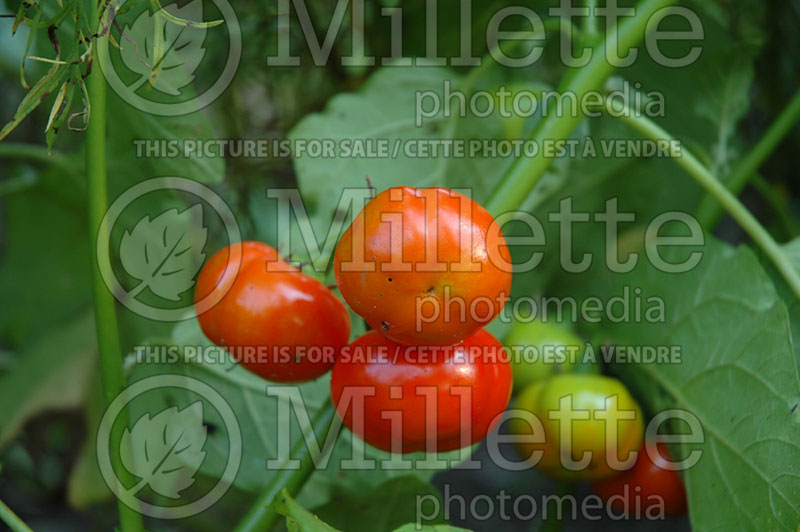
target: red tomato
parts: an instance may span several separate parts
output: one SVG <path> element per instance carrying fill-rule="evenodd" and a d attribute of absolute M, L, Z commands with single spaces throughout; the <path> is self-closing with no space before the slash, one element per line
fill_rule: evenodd
<path fill-rule="evenodd" d="M 487 324 L 500 312 L 509 295 L 512 273 L 507 245 L 500 229 L 488 211 L 467 197 L 445 188 L 416 189 L 411 187 L 395 187 L 380 193 L 365 206 L 342 236 L 335 254 L 335 274 L 341 292 L 348 304 L 374 328 L 393 340 L 406 345 L 453 345 Z"/>
<path fill-rule="evenodd" d="M 220 297 L 220 302 L 198 317 L 203 332 L 215 344 L 226 347 L 245 368 L 268 380 L 280 382 L 299 382 L 317 378 L 332 367 L 336 354 L 349 341 L 350 319 L 346 307 L 326 286 L 283 261 L 272 247 L 258 242 L 244 242 L 234 244 L 217 252 L 204 266 L 199 275 L 195 292 L 195 303 L 212 293 Z M 236 271 L 235 264 L 227 262 L 234 246 L 240 246 L 242 257 L 240 268 Z M 278 271 L 267 271 L 267 262 Z"/>
<path fill-rule="evenodd" d="M 427 450 L 442 452 L 465 447 L 483 439 L 499 419 L 506 406 L 511 393 L 512 379 L 511 369 L 500 343 L 488 332 L 480 330 L 456 346 L 402 346 L 386 338 L 376 331 L 366 333 L 341 352 L 332 372 L 331 395 L 339 415 L 347 427 L 367 443 L 386 451 L 406 453 Z M 348 400 L 347 392 L 352 392 L 352 401 Z"/>
<path fill-rule="evenodd" d="M 646 450 L 647 445 L 642 447 L 633 468 L 616 476 L 593 483 L 593 489 L 603 500 L 610 503 L 613 510 L 617 512 L 633 512 L 637 507 L 637 497 L 642 514 L 648 509 L 663 505 L 665 515 L 669 516 L 685 514 L 687 507 L 686 494 L 681 478 L 668 461 L 670 458 L 665 445 L 659 443 L 654 450 L 650 444 L 651 453 L 657 452 L 655 463 L 650 457 Z"/>

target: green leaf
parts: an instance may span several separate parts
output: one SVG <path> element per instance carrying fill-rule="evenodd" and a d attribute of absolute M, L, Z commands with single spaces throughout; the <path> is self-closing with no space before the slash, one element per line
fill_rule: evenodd
<path fill-rule="evenodd" d="M 797 298 L 770 261 L 762 258 L 762 262 L 776 284 L 776 288 L 786 304 L 790 319 L 793 342 L 798 363 L 800 364 L 800 299 Z M 798 271 L 800 271 L 800 237 L 784 245 L 784 249 L 791 262 Z"/>
<path fill-rule="evenodd" d="M 443 100 L 444 83 L 449 83 L 455 92 L 462 78 L 447 69 L 428 66 L 414 67 L 387 67 L 376 71 L 357 93 L 340 94 L 330 100 L 324 112 L 307 116 L 289 134 L 294 143 L 317 139 L 325 139 L 335 144 L 334 157 L 294 156 L 294 162 L 299 186 L 306 201 L 315 206 L 317 218 L 327 223 L 333 215 L 343 187 L 365 187 L 367 174 L 379 191 L 396 185 L 423 186 L 473 187 L 476 198 L 485 195 L 505 167 L 510 163 L 509 159 L 478 158 L 452 159 L 445 157 L 414 157 L 406 154 L 406 147 L 411 140 L 425 142 L 452 138 L 477 139 L 502 136 L 502 125 L 499 120 L 485 119 L 458 122 L 459 130 L 452 130 L 454 122 L 441 114 L 427 119 L 420 127 L 415 124 L 416 95 L 429 91 Z M 385 143 L 391 156 L 375 157 L 353 151 L 352 156 L 346 153 L 348 148 L 340 143 L 353 141 L 349 148 L 355 150 L 356 142 L 361 142 L 363 147 Z"/>
<path fill-rule="evenodd" d="M 713 240 L 702 249 L 704 256 L 698 267 L 682 275 L 664 274 L 640 259 L 640 266 L 630 274 L 610 276 L 606 274 L 577 276 L 572 288 L 582 295 L 617 295 L 622 286 L 640 287 L 644 293 L 663 298 L 667 312 L 666 323 L 605 323 L 595 328 L 613 344 L 681 347 L 680 363 L 614 363 L 610 367 L 624 378 L 652 413 L 667 408 L 682 408 L 698 418 L 706 438 L 702 444 L 680 443 L 681 456 L 696 448 L 703 453 L 699 463 L 684 473 L 694 531 L 723 529 L 772 530 L 795 530 L 800 518 L 800 412 L 793 407 L 800 402 L 800 378 L 786 308 L 752 252 L 745 248 L 735 249 Z M 688 251 L 670 253 L 668 261 L 677 263 Z"/>
<path fill-rule="evenodd" d="M 406 523 L 414 522 L 417 518 L 417 505 L 418 497 L 435 498 L 441 507 L 441 496 L 431 484 L 421 481 L 417 476 L 404 476 L 388 480 L 373 490 L 362 493 L 335 495 L 329 503 L 314 510 L 315 514 L 325 522 L 345 532 L 360 532 L 368 522 L 371 532 L 389 532 Z M 444 517 L 439 515 L 441 524 L 445 522 Z"/>
<path fill-rule="evenodd" d="M 341 532 L 340 530 L 326 523 L 316 515 L 308 511 L 295 501 L 284 489 L 276 498 L 272 505 L 272 509 L 286 517 L 286 521 L 289 532 Z M 469 532 L 464 529 L 444 524 L 440 524 L 419 526 L 412 522 L 393 529 L 394 532 L 409 532 L 413 531 L 432 532 Z M 354 523 L 352 530 L 368 530 L 377 532 L 384 530 L 388 532 L 392 529 L 383 528 L 380 523 L 370 520 L 367 515 L 358 523 Z M 390 507 L 375 508 L 375 512 L 382 510 L 386 513 L 390 512 Z"/>
<path fill-rule="evenodd" d="M 83 404 L 92 374 L 92 368 L 96 361 L 96 347 L 93 332 L 94 322 L 91 313 L 84 313 L 60 327 L 55 329 L 38 341 L 31 341 L 30 346 L 20 351 L 15 358 L 11 371 L 0 377 L 0 388 L 3 392 L 0 396 L 0 449 L 9 443 L 28 419 L 48 410 L 62 410 L 75 408 Z"/>
<path fill-rule="evenodd" d="M 282 490 L 275 500 L 272 505 L 272 509 L 276 512 L 286 517 L 286 522 L 289 532 L 340 532 L 335 528 L 331 527 L 322 521 L 316 516 L 302 507 L 295 501 L 291 497 L 286 490 Z"/>
<path fill-rule="evenodd" d="M 201 110 L 177 117 L 162 117 L 140 111 L 126 102 L 111 89 L 108 93 L 108 123 L 115 126 L 109 129 L 108 145 L 109 153 L 108 162 L 111 185 L 110 193 L 112 198 L 126 188 L 140 181 L 157 176 L 173 176 L 189 178 L 205 183 L 220 183 L 225 173 L 225 162 L 223 157 L 200 157 L 188 150 L 188 142 L 204 142 L 218 138 L 209 120 Z M 146 151 L 149 145 L 151 152 Z"/>
<path fill-rule="evenodd" d="M 0 141 L 14 130 L 24 118 L 28 116 L 32 111 L 38 107 L 45 98 L 62 84 L 67 74 L 70 70 L 70 65 L 62 64 L 53 64 L 46 74 L 36 82 L 23 99 L 19 105 L 13 117 L 0 131 Z"/>
<path fill-rule="evenodd" d="M 52 150 L 53 145 L 58 134 L 63 125 L 67 122 L 77 83 L 74 78 L 69 78 L 63 83 L 55 102 L 52 107 L 45 133 L 48 150 Z M 80 76 L 79 71 L 76 75 Z"/>
<path fill-rule="evenodd" d="M 10 347 L 22 350 L 35 338 L 41 338 L 64 321 L 87 309 L 91 295 L 89 278 L 90 262 L 88 231 L 84 214 L 79 206 L 74 206 L 57 195 L 37 186 L 6 198 L 4 218 L 8 221 L 4 253 L 0 265 L 0 301 L 14 303 L 0 305 L 0 335 Z M 67 178 L 54 169 L 49 175 L 60 180 L 63 186 Z M 42 173 L 39 179 L 50 179 Z"/>

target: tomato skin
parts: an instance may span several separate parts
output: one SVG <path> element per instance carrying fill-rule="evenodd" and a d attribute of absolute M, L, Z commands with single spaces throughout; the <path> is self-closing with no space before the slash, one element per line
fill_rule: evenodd
<path fill-rule="evenodd" d="M 344 233 L 336 249 L 334 266 L 337 283 L 343 296 L 352 309 L 366 320 L 373 329 L 404 345 L 454 345 L 488 323 L 501 311 L 509 294 L 512 278 L 507 244 L 493 218 L 482 206 L 460 194 L 444 188 L 416 189 L 408 186 L 391 188 L 380 193 L 365 206 Z M 463 271 L 471 264 L 480 271 Z"/>
<path fill-rule="evenodd" d="M 596 411 L 605 410 L 605 398 L 617 396 L 616 412 L 633 411 L 634 419 L 617 419 L 617 442 L 616 455 L 618 460 L 626 460 L 630 452 L 638 450 L 642 441 L 644 425 L 641 409 L 620 381 L 606 376 L 585 374 L 561 374 L 535 383 L 522 391 L 514 401 L 514 408 L 529 411 L 539 419 L 544 430 L 544 443 L 520 441 L 517 445 L 523 457 L 530 457 L 534 451 L 542 451 L 542 455 L 535 467 L 553 477 L 567 480 L 607 478 L 618 473 L 608 462 L 606 455 L 606 424 L 613 421 L 595 418 Z M 591 416 L 587 419 L 572 419 L 572 442 L 561 442 L 560 421 L 551 418 L 551 413 L 559 411 L 559 400 L 572 394 L 572 408 L 573 412 L 588 411 Z M 575 471 L 565 468 L 561 459 L 562 448 L 576 461 L 580 460 L 584 452 L 591 452 L 591 459 L 585 469 Z M 512 415 L 509 421 L 509 428 L 514 435 L 532 435 L 532 427 L 526 422 Z"/>
<path fill-rule="evenodd" d="M 195 293 L 195 303 L 216 292 L 223 297 L 216 305 L 198 317 L 203 332 L 216 345 L 231 348 L 260 348 L 266 354 L 259 359 L 241 359 L 241 364 L 247 369 L 268 380 L 279 382 L 300 382 L 318 378 L 332 367 L 336 354 L 349 341 L 350 319 L 346 307 L 326 286 L 280 259 L 275 249 L 263 243 L 250 241 L 234 244 L 219 251 L 204 265 L 198 277 Z M 234 246 L 240 247 L 242 259 L 237 273 L 234 264 L 227 263 Z M 304 357 L 310 348 L 325 348 L 325 356 Z M 267 262 L 280 271 L 267 271 Z M 274 352 L 277 347 L 285 350 L 279 355 Z"/>
<path fill-rule="evenodd" d="M 331 397 L 344 424 L 364 441 L 382 450 L 406 453 L 426 450 L 428 443 L 436 453 L 458 449 L 482 440 L 498 421 L 509 400 L 512 384 L 511 371 L 500 343 L 488 332 L 480 330 L 455 346 L 439 346 L 431 350 L 418 346 L 401 346 L 373 330 L 358 338 L 339 357 L 332 371 L 331 384 Z M 354 412 L 358 396 L 349 405 L 344 394 L 347 387 L 366 387 L 370 395 L 364 396 L 364 424 L 359 427 L 354 422 Z M 393 436 L 391 421 L 381 416 L 393 412 L 402 412 L 402 428 Z M 436 439 L 426 436 L 426 419 L 436 430 Z M 435 390 L 436 401 L 425 395 L 427 391 L 421 386 Z M 465 389 L 453 387 L 469 387 L 471 398 L 456 394 Z M 436 417 L 432 416 L 435 407 Z"/>
<path fill-rule="evenodd" d="M 520 390 L 529 385 L 555 374 L 568 373 L 574 369 L 583 353 L 585 345 L 581 339 L 572 332 L 561 326 L 536 319 L 528 322 L 519 322 L 514 324 L 505 339 L 504 344 L 510 348 L 519 350 L 518 356 L 512 358 L 512 366 L 514 377 L 514 388 Z M 538 356 L 534 361 L 534 355 Z M 529 356 L 530 360 L 525 358 Z"/>
<path fill-rule="evenodd" d="M 686 514 L 687 508 L 686 492 L 680 476 L 669 463 L 670 457 L 665 445 L 659 442 L 653 450 L 651 444 L 645 444 L 641 448 L 635 465 L 629 470 L 610 478 L 594 482 L 592 486 L 595 492 L 617 512 L 629 510 L 636 507 L 632 497 L 638 497 L 642 514 L 650 508 L 654 508 L 663 502 L 664 516 L 674 516 Z M 651 452 L 657 451 L 656 460 L 652 460 L 647 451 L 649 445 Z"/>

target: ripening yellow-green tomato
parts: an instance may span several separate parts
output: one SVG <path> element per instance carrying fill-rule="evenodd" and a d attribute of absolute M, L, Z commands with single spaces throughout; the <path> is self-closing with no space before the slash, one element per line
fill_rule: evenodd
<path fill-rule="evenodd" d="M 537 469 L 553 477 L 563 479 L 597 479 L 610 477 L 632 466 L 636 457 L 631 453 L 639 450 L 643 440 L 644 422 L 640 407 L 621 382 L 606 376 L 582 374 L 562 374 L 533 384 L 522 391 L 514 401 L 514 408 L 534 414 L 541 424 L 512 414 L 508 426 L 513 434 L 526 437 L 516 442 L 521 455 L 536 465 Z"/>
<path fill-rule="evenodd" d="M 536 319 L 529 322 L 518 322 L 513 325 L 504 342 L 510 355 L 515 389 L 519 390 L 533 383 L 544 379 L 554 374 L 567 373 L 573 370 L 583 355 L 585 344 L 583 340 L 564 327 Z"/>

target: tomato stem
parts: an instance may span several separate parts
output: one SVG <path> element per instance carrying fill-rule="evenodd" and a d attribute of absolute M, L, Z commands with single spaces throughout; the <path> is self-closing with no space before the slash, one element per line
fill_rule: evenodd
<path fill-rule="evenodd" d="M 800 89 L 794 96 L 756 144 L 745 156 L 741 158 L 728 175 L 724 182 L 724 186 L 734 194 L 738 194 L 752 178 L 754 178 L 759 168 L 773 152 L 782 140 L 796 124 L 800 117 Z M 697 211 L 697 216 L 703 228 L 710 231 L 716 226 L 723 212 L 723 205 L 712 195 L 706 195 L 701 202 Z"/>
<path fill-rule="evenodd" d="M 272 529 L 281 516 L 270 507 L 274 499 L 284 489 L 293 497 L 298 493 L 314 470 L 314 457 L 310 452 L 305 443 L 305 438 L 301 437 L 291 449 L 289 460 L 300 460 L 300 467 L 296 469 L 289 469 L 285 467 L 279 467 L 274 476 L 243 519 L 239 523 L 233 532 L 266 532 Z M 335 409 L 329 398 L 311 422 L 312 435 L 325 442 L 335 415 Z"/>
<path fill-rule="evenodd" d="M 617 30 L 604 38 L 593 49 L 591 59 L 585 66 L 567 72 L 559 86 L 559 93 L 573 93 L 580 102 L 588 92 L 599 90 L 614 70 L 606 57 L 607 40 L 611 39 L 612 45 L 617 45 L 620 57 L 640 42 L 644 37 L 648 22 L 654 13 L 662 8 L 673 4 L 676 0 L 644 0 L 636 9 L 635 15 L 626 19 L 618 25 Z M 511 211 L 517 210 L 537 184 L 552 162 L 552 158 L 544 157 L 541 150 L 535 157 L 517 159 L 492 193 L 484 206 L 495 216 Z M 546 141 L 555 141 L 567 139 L 583 119 L 583 115 L 580 112 L 561 116 L 556 113 L 549 113 L 538 123 L 531 136 L 531 140 L 540 146 Z"/>
<path fill-rule="evenodd" d="M 673 147 L 674 143 L 669 142 L 669 155 L 714 198 L 718 201 L 729 215 L 734 218 L 773 263 L 797 297 L 800 297 L 800 275 L 784 251 L 771 235 L 727 187 L 718 179 L 685 147 L 679 152 Z M 671 135 L 651 120 L 643 116 L 637 116 L 621 102 L 611 102 L 608 98 L 605 102 L 605 110 L 611 113 L 646 137 L 653 140 L 675 140 Z"/>
<path fill-rule="evenodd" d="M 21 519 L 0 499 L 0 519 L 14 532 L 33 532 L 31 528 Z"/>
<path fill-rule="evenodd" d="M 110 238 L 108 232 L 101 232 L 100 227 L 107 208 L 106 127 L 106 82 L 99 62 L 107 58 L 101 56 L 106 47 L 98 44 L 108 38 L 107 34 L 97 36 L 94 50 L 96 54 L 93 60 L 95 64 L 87 80 L 87 87 L 91 108 L 86 141 L 86 165 L 88 196 L 88 213 L 92 276 L 92 287 L 97 341 L 100 360 L 101 380 L 105 400 L 108 405 L 123 389 L 125 381 L 114 298 L 102 279 L 97 253 L 97 240 Z M 144 532 L 143 517 L 135 510 L 126 505 L 122 500 L 117 500 L 122 532 Z M 100 13 L 97 2 L 89 2 L 90 19 L 101 34 Z M 119 446 L 112 446 L 109 450 L 114 471 L 122 471 Z M 127 414 L 124 410 L 117 419 L 127 427 Z"/>

